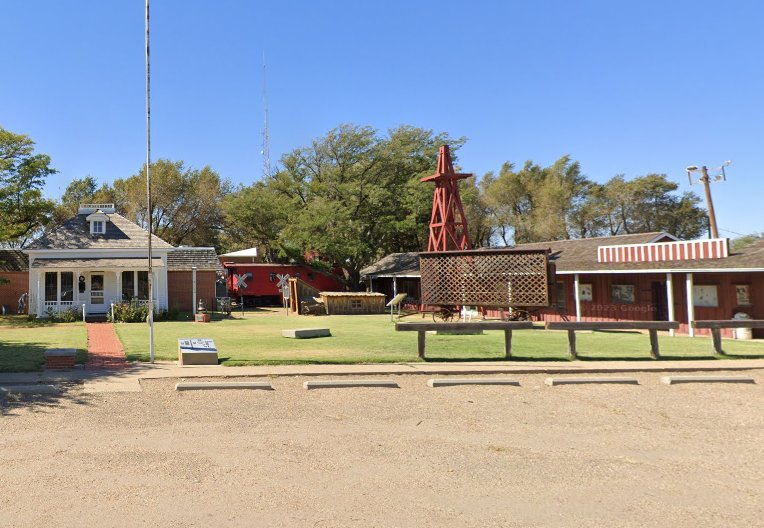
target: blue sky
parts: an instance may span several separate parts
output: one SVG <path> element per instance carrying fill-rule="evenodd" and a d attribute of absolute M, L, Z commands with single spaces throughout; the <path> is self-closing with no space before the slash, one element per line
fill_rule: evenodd
<path fill-rule="evenodd" d="M 154 0 L 151 7 L 152 55 L 152 157 L 182 160 L 194 168 L 208 165 L 235 182 L 249 183 L 261 177 L 262 55 L 267 54 L 271 160 L 345 122 L 372 126 L 382 131 L 405 123 L 469 138 L 460 155 L 460 164 L 475 175 L 498 169 L 504 161 L 550 163 L 565 153 L 580 161 L 585 175 L 599 182 L 623 172 L 628 178 L 658 171 L 689 189 L 684 167 L 690 164 L 716 166 L 731 158 L 727 181 L 712 187 L 722 236 L 764 231 L 764 218 L 759 205 L 764 194 L 764 41 L 759 23 L 764 19 L 763 2 L 653 1 L 376 2 L 340 1 L 246 2 L 242 1 Z M 91 175 L 102 182 L 135 174 L 145 159 L 143 1 L 3 1 L 3 80 L 0 84 L 0 126 L 30 135 L 61 173 L 49 179 L 47 194 L 56 198 L 72 178 Z"/>

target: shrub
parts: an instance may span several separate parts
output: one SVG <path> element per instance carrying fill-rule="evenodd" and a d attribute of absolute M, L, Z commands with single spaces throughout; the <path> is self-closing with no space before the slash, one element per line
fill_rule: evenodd
<path fill-rule="evenodd" d="M 113 312 L 114 320 L 111 321 L 111 313 L 107 314 L 107 319 L 112 322 L 125 322 L 129 323 L 140 322 L 145 322 L 148 315 L 148 307 L 136 300 L 118 303 L 114 305 Z"/>
<path fill-rule="evenodd" d="M 114 305 L 114 320 L 111 319 L 111 311 L 107 315 L 107 320 L 114 322 L 124 322 L 128 323 L 145 322 L 148 316 L 148 306 L 135 300 L 118 303 Z M 156 310 L 154 313 L 154 322 L 177 320 L 179 311 L 175 307 L 169 310 Z"/>
<path fill-rule="evenodd" d="M 76 322 L 80 320 L 81 314 L 78 308 L 73 307 L 65 310 L 58 311 L 52 308 L 48 308 L 46 315 L 50 321 L 55 322 L 62 322 L 67 323 Z"/>

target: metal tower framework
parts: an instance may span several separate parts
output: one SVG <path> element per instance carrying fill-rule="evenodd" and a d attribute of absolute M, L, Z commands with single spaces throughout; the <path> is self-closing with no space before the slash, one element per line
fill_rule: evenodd
<path fill-rule="evenodd" d="M 466 250 L 472 248 L 469 236 L 467 222 L 460 196 L 458 186 L 459 180 L 469 178 L 473 174 L 457 173 L 454 170 L 448 145 L 440 146 L 437 173 L 420 179 L 421 182 L 435 182 L 435 187 L 429 232 L 428 251 Z"/>

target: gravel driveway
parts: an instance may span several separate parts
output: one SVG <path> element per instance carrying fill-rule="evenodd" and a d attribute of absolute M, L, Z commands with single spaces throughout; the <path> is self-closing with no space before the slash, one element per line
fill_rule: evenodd
<path fill-rule="evenodd" d="M 273 378 L 274 391 L 174 391 L 175 380 L 144 381 L 142 393 L 86 394 L 76 385 L 60 400 L 7 401 L 0 417 L 0 526 L 210 526 L 367 527 L 490 526 L 747 527 L 764 525 L 764 375 L 756 372 L 757 385 L 660 385 L 658 373 L 638 375 L 641 386 L 546 386 L 542 375 L 514 376 L 523 386 L 427 388 L 425 376 L 398 376 L 399 390 L 382 388 L 303 390 L 304 377 Z"/>

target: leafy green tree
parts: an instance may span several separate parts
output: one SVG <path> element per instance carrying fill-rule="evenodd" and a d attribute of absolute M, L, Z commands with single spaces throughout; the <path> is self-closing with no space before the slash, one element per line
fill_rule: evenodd
<path fill-rule="evenodd" d="M 760 233 L 758 234 L 754 234 L 744 235 L 731 240 L 731 251 L 738 251 L 750 245 L 760 241 L 764 238 L 764 233 Z"/>
<path fill-rule="evenodd" d="M 54 209 L 54 202 L 43 197 L 42 190 L 48 176 L 56 173 L 56 170 L 50 167 L 50 157 L 44 154 L 34 154 L 34 141 L 25 135 L 12 133 L 0 126 L 0 240 L 4 245 L 24 247 L 49 221 Z"/>
<path fill-rule="evenodd" d="M 80 179 L 75 179 L 70 182 L 61 198 L 61 205 L 73 214 L 77 213 L 79 205 L 86 202 L 92 202 L 98 188 L 96 180 L 90 175 Z"/>
<path fill-rule="evenodd" d="M 454 140 L 443 134 L 436 135 L 427 130 L 406 126 L 391 130 L 382 138 L 374 128 L 343 125 L 312 142 L 311 146 L 294 150 L 281 158 L 282 169 L 266 185 L 286 198 L 284 204 L 288 209 L 288 221 L 279 232 L 278 243 L 282 249 L 300 248 L 302 252 L 315 251 L 326 259 L 339 264 L 346 270 L 350 284 L 358 287 L 361 269 L 385 254 L 393 252 L 422 250 L 426 245 L 433 188 L 419 182 L 419 178 L 434 172 L 437 162 L 437 146 L 448 142 L 454 151 L 464 140 Z"/>
<path fill-rule="evenodd" d="M 230 184 L 207 165 L 200 170 L 186 168 L 183 162 L 160 159 L 151 165 L 152 191 L 152 230 L 161 238 L 174 245 L 220 246 L 220 234 L 223 227 L 222 200 L 230 191 Z M 100 189 L 96 195 L 105 198 L 109 197 L 126 217 L 147 228 L 146 199 L 146 170 L 145 163 L 140 172 L 128 178 L 115 180 L 111 187 Z"/>
<path fill-rule="evenodd" d="M 582 175 L 579 163 L 564 155 L 551 166 L 545 168 L 528 160 L 520 170 L 516 170 L 514 165 L 508 162 L 503 165 L 497 176 L 491 173 L 485 175 L 481 184 L 486 209 L 493 223 L 493 235 L 505 244 L 565 239 L 588 231 L 588 225 L 580 225 L 587 214 L 586 205 L 589 197 L 595 188 L 595 184 Z"/>
<path fill-rule="evenodd" d="M 289 198 L 275 189 L 273 178 L 263 182 L 258 182 L 251 186 L 242 186 L 225 197 L 222 203 L 224 219 L 223 245 L 229 249 L 240 249 L 255 247 L 260 249 L 266 261 L 273 262 L 279 258 L 279 235 L 289 221 L 291 205 Z"/>
<path fill-rule="evenodd" d="M 649 174 L 627 181 L 623 175 L 617 175 L 602 186 L 597 198 L 608 234 L 612 235 L 659 231 L 665 231 L 683 239 L 693 239 L 702 235 L 707 225 L 705 210 L 700 207 L 700 198 L 690 191 L 677 196 L 678 184 L 668 180 L 665 174 Z"/>

